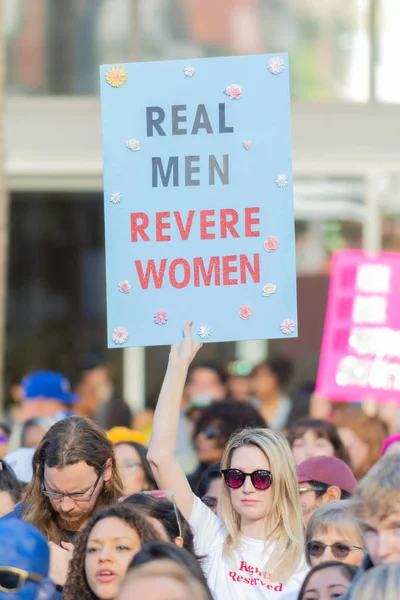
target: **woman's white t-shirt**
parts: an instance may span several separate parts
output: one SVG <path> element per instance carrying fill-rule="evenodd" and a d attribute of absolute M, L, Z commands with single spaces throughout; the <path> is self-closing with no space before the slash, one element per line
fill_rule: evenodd
<path fill-rule="evenodd" d="M 297 600 L 298 593 L 308 571 L 305 562 L 285 584 L 272 581 L 269 575 L 263 568 L 272 552 L 274 547 L 274 543 L 267 544 L 263 541 L 249 538 L 242 535 L 239 548 L 235 550 L 227 558 L 223 552 L 223 546 L 227 536 L 227 531 L 221 520 L 195 495 L 193 508 L 189 521 L 195 535 L 194 543 L 197 555 L 205 556 L 201 564 L 206 576 L 211 590 L 217 600 L 266 600 Z"/>

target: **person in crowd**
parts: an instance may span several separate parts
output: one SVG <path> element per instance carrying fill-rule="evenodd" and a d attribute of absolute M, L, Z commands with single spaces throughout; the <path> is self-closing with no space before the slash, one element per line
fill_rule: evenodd
<path fill-rule="evenodd" d="M 24 491 L 27 485 L 31 482 L 33 475 L 32 463 L 35 450 L 31 448 L 19 448 L 6 455 L 4 459 L 12 469 L 16 477 L 21 484 Z"/>
<path fill-rule="evenodd" d="M 10 428 L 4 423 L 0 423 L 0 460 L 2 460 L 7 453 L 8 451 L 8 444 L 11 432 Z"/>
<path fill-rule="evenodd" d="M 195 549 L 198 556 L 207 556 L 203 564 L 210 588 L 218 599 L 264 597 L 267 590 L 271 599 L 298 592 L 305 573 L 302 514 L 298 500 L 296 474 L 289 446 L 281 435 L 266 428 L 242 429 L 235 433 L 227 443 L 221 463 L 224 478 L 219 509 L 220 519 L 194 494 L 176 458 L 176 447 L 181 398 L 188 367 L 201 345 L 191 338 L 191 322 L 184 326 L 184 337 L 180 345 L 172 347 L 166 373 L 155 413 L 148 458 L 159 487 L 173 491 L 179 509 L 188 520 L 195 534 Z"/>
<path fill-rule="evenodd" d="M 251 374 L 251 383 L 253 392 L 257 402 L 256 406 L 265 420 L 271 428 L 278 430 L 282 430 L 287 426 L 292 410 L 292 402 L 285 390 L 293 374 L 293 365 L 291 361 L 284 357 L 271 358 L 255 367 Z"/>
<path fill-rule="evenodd" d="M 57 420 L 65 418 L 73 414 L 73 406 L 80 400 L 77 396 L 71 392 L 71 386 L 69 381 L 65 376 L 60 373 L 52 371 L 36 371 L 27 375 L 21 382 L 23 393 L 21 411 L 21 418 L 22 422 L 39 417 L 51 417 Z"/>
<path fill-rule="evenodd" d="M 203 475 L 199 483 L 195 492 L 198 497 L 214 512 L 217 513 L 218 498 L 219 498 L 223 481 L 222 479 L 221 466 L 220 462 L 209 466 Z"/>
<path fill-rule="evenodd" d="M 386 455 L 384 454 L 400 453 L 400 433 L 397 433 L 385 439 L 381 449 L 381 456 Z"/>
<path fill-rule="evenodd" d="M 359 568 L 353 583 L 354 586 L 362 575 L 375 566 L 400 563 L 400 455 L 393 454 L 385 456 L 379 460 L 359 483 L 351 502 L 352 511 L 360 526 L 363 533 L 363 545 L 367 553 L 362 564 Z M 353 600 L 352 591 L 352 586 L 343 600 Z"/>
<path fill-rule="evenodd" d="M 173 542 L 176 546 L 184 548 L 193 554 L 195 553 L 194 546 L 194 538 L 192 530 L 189 524 L 177 507 L 172 492 L 154 491 L 155 492 L 137 493 L 127 497 L 123 502 L 136 507 L 148 518 L 163 540 Z"/>
<path fill-rule="evenodd" d="M 343 407 L 334 417 L 333 422 L 336 426 L 343 443 L 349 455 L 352 469 L 357 479 L 361 479 L 379 459 L 383 443 L 388 434 L 387 426 L 377 417 L 373 416 L 369 416 L 359 407 L 349 405 Z"/>
<path fill-rule="evenodd" d="M 22 424 L 20 447 L 24 448 L 29 448 L 36 449 L 47 432 L 55 423 L 55 419 L 48 417 L 38 417 L 31 419 L 29 419 Z"/>
<path fill-rule="evenodd" d="M 165 542 L 153 541 L 143 544 L 141 551 L 134 557 L 128 571 L 136 568 L 142 565 L 151 563 L 157 560 L 164 559 L 170 560 L 186 568 L 201 585 L 209 596 L 209 600 L 213 600 L 205 577 L 198 560 L 194 557 L 192 553 L 175 545 Z"/>
<path fill-rule="evenodd" d="M 13 510 L 17 504 L 21 501 L 23 489 L 22 485 L 18 480 L 12 469 L 5 460 L 0 460 L 0 517 L 2 517 Z"/>
<path fill-rule="evenodd" d="M 351 600 L 398 600 L 400 589 L 400 564 L 391 564 L 378 566 L 365 574 L 357 581 L 351 594 Z"/>
<path fill-rule="evenodd" d="M 137 567 L 131 570 L 124 581 L 117 600 L 210 600 L 210 595 L 188 569 L 172 560 L 160 559 Z"/>
<path fill-rule="evenodd" d="M 218 402 L 214 402 L 201 411 L 200 415 L 195 425 L 193 440 L 199 464 L 197 470 L 187 477 L 193 490 L 195 491 L 203 475 L 209 466 L 220 461 L 222 457 L 226 443 L 234 431 L 240 428 L 247 427 L 267 427 L 266 422 L 257 410 L 249 404 L 232 400 L 223 400 Z"/>
<path fill-rule="evenodd" d="M 54 600 L 59 597 L 55 592 L 55 587 L 48 577 L 50 558 L 49 548 L 45 538 L 35 527 L 22 521 L 0 520 L 0 600 L 10 600 L 14 599 L 21 600 Z"/>
<path fill-rule="evenodd" d="M 222 400 L 226 397 L 227 391 L 225 379 L 224 375 L 219 366 L 212 362 L 200 362 L 193 365 L 189 368 L 183 395 L 187 400 L 188 406 L 202 399 L 204 404 Z"/>
<path fill-rule="evenodd" d="M 363 539 L 361 530 L 359 525 L 355 520 L 348 501 L 332 501 L 315 510 L 306 527 L 306 554 L 308 564 L 313 567 L 323 562 L 334 560 L 348 564 L 360 566 L 364 557 Z"/>
<path fill-rule="evenodd" d="M 350 461 L 348 454 L 340 438 L 336 427 L 331 423 L 318 419 L 301 418 L 292 425 L 288 431 L 287 438 L 292 450 L 293 457 L 296 465 L 297 465 L 312 457 L 319 456 L 330 456 L 338 458 L 348 464 Z"/>
<path fill-rule="evenodd" d="M 122 581 L 135 554 L 140 551 L 143 543 L 161 539 L 149 521 L 133 507 L 125 504 L 118 504 L 102 510 L 93 516 L 77 539 L 62 600 L 111 600 L 116 598 Z"/>
<path fill-rule="evenodd" d="M 249 402 L 253 400 L 252 393 L 252 388 L 250 376 L 252 369 L 251 363 L 245 360 L 236 360 L 229 363 L 226 368 L 226 377 L 227 397 L 232 400 L 243 402 Z"/>
<path fill-rule="evenodd" d="M 64 585 L 73 548 L 72 544 L 77 534 L 85 525 L 92 514 L 100 508 L 110 505 L 123 495 L 122 484 L 116 467 L 113 446 L 101 428 L 84 417 L 74 416 L 58 422 L 49 430 L 36 450 L 33 460 L 33 477 L 27 489 L 23 504 L 17 506 L 14 515 L 22 518 L 38 528 L 50 542 L 52 558 L 51 578 L 59 587 Z"/>
<path fill-rule="evenodd" d="M 352 496 L 357 485 L 357 481 L 349 466 L 338 458 L 323 456 L 317 456 L 308 459 L 301 463 L 297 467 L 297 476 L 299 484 L 298 489 L 305 523 L 307 523 L 314 512 L 317 508 L 325 504 L 334 500 L 344 500 Z"/>
<path fill-rule="evenodd" d="M 346 593 L 356 573 L 356 567 L 341 562 L 333 561 L 318 564 L 311 569 L 307 575 L 304 581 L 298 596 L 298 600 L 333 600 Z"/>
<path fill-rule="evenodd" d="M 117 467 L 122 479 L 124 494 L 126 496 L 147 490 L 153 490 L 157 488 L 151 469 L 147 459 L 147 449 L 141 444 L 134 442 L 122 442 L 115 445 L 114 449 Z"/>

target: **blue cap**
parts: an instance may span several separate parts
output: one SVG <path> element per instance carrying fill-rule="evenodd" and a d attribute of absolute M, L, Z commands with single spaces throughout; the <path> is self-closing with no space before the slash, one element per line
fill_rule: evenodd
<path fill-rule="evenodd" d="M 14 597 L 20 600 L 34 600 L 40 598 L 50 599 L 54 592 L 54 587 L 48 579 L 48 574 L 50 559 L 49 547 L 45 538 L 35 527 L 21 520 L 11 518 L 0 520 L 0 567 L 16 567 L 27 571 L 31 574 L 44 577 L 42 582 L 35 582 L 28 579 L 17 593 L 12 594 L 0 591 L 0 600 L 10 600 Z"/>
<path fill-rule="evenodd" d="M 71 393 L 71 388 L 69 380 L 65 376 L 60 373 L 52 371 L 36 371 L 26 376 L 21 383 L 23 391 L 24 399 L 28 400 L 41 398 L 46 399 L 54 399 L 68 405 L 78 402 L 79 397 Z"/>

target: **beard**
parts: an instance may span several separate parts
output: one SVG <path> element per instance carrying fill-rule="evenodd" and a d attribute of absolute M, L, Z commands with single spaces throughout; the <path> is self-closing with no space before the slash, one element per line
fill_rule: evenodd
<path fill-rule="evenodd" d="M 101 495 L 102 491 L 97 497 L 94 502 L 90 502 L 89 505 L 84 507 L 84 508 L 65 513 L 60 510 L 56 512 L 57 523 L 60 528 L 65 530 L 74 532 L 83 529 L 89 519 L 97 510 L 101 504 Z"/>

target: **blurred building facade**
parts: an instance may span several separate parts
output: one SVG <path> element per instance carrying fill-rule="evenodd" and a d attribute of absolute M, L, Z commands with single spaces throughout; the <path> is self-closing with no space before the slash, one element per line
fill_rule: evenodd
<path fill-rule="evenodd" d="M 8 60 L 7 103 L 7 170 L 12 198 L 6 360 L 6 375 L 9 382 L 35 367 L 57 368 L 75 379 L 83 362 L 108 360 L 113 363 L 127 399 L 134 407 L 153 400 L 159 388 L 168 351 L 167 347 L 105 351 L 106 325 L 101 140 L 98 65 L 112 63 L 289 51 L 291 77 L 299 316 L 299 340 L 207 344 L 204 356 L 222 361 L 245 357 L 256 363 L 268 354 L 284 352 L 295 358 L 299 382 L 315 378 L 325 312 L 331 253 L 341 247 L 400 250 L 400 147 L 397 134 L 400 124 L 400 80 L 398 73 L 400 5 L 390 0 L 174 0 L 5 0 Z"/>

